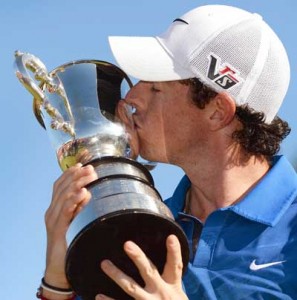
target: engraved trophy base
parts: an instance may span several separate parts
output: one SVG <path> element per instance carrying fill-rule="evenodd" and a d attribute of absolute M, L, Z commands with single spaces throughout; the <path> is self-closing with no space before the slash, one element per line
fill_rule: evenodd
<path fill-rule="evenodd" d="M 102 260 L 109 259 L 118 267 L 143 287 L 144 283 L 136 267 L 124 252 L 123 245 L 126 241 L 131 240 L 139 246 L 162 273 L 166 260 L 166 238 L 171 234 L 175 234 L 178 238 L 181 245 L 183 262 L 185 271 L 189 257 L 188 243 L 185 235 L 181 228 L 175 223 L 170 211 L 162 201 L 158 192 L 154 189 L 150 173 L 142 165 L 135 161 L 121 157 L 105 157 L 92 162 L 100 178 L 88 186 L 92 194 L 91 202 L 87 206 L 74 220 L 74 226 L 78 232 L 73 239 L 68 249 L 66 260 L 66 276 L 74 291 L 85 300 L 94 300 L 97 293 L 102 293 L 116 299 L 132 299 L 101 270 L 100 264 Z M 88 211 L 92 212 L 91 220 Z"/>

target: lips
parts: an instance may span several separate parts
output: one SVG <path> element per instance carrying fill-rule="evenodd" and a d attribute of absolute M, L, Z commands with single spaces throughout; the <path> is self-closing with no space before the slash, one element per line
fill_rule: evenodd
<path fill-rule="evenodd" d="M 118 104 L 117 109 L 117 113 L 120 119 L 129 131 L 134 130 L 140 129 L 141 128 L 140 124 L 138 111 L 136 107 L 129 103 L 127 103 L 127 101 L 123 99 Z"/>
<path fill-rule="evenodd" d="M 139 117 L 135 112 L 132 116 L 133 122 L 134 124 L 134 128 L 137 129 L 141 129 L 141 127 L 139 121 Z"/>

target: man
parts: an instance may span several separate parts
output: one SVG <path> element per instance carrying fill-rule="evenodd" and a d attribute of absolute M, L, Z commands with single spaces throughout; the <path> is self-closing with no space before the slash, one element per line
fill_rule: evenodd
<path fill-rule="evenodd" d="M 288 124 L 276 116 L 288 88 L 290 73 L 287 55 L 280 40 L 260 16 L 232 7 L 216 5 L 199 7 L 174 20 L 165 34 L 157 37 L 111 37 L 110 42 L 112 50 L 121 68 L 129 74 L 141 80 L 131 90 L 124 101 L 135 108 L 133 131 L 137 133 L 140 155 L 149 160 L 170 163 L 181 167 L 186 174 L 170 199 L 166 202 L 187 235 L 191 251 L 191 259 L 183 278 L 181 273 L 182 263 L 178 241 L 173 235 L 167 238 L 167 261 L 163 273 L 159 274 L 142 251 L 129 240 L 124 246 L 125 251 L 137 266 L 145 282 L 145 287 L 140 287 L 109 261 L 102 261 L 102 270 L 135 299 L 297 299 L 297 256 L 295 251 L 297 244 L 297 220 L 296 215 L 297 177 L 289 162 L 282 156 L 275 156 L 283 139 L 289 132 Z M 91 198 L 84 186 L 97 178 L 92 168 L 78 165 L 65 172 L 55 184 L 52 203 L 46 215 L 48 239 L 47 264 L 44 280 L 49 284 L 63 289 L 68 287 L 64 272 L 64 261 L 66 249 L 65 234 L 72 219 Z M 63 296 L 44 289 L 43 296 L 52 299 L 67 299 Z M 112 299 L 105 295 L 98 295 L 96 299 Z"/>

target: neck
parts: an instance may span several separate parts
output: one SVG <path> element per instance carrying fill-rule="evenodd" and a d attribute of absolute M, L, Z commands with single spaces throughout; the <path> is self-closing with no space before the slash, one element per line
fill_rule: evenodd
<path fill-rule="evenodd" d="M 188 202 L 188 209 L 190 213 L 198 218 L 202 221 L 205 221 L 209 214 L 218 209 L 232 205 L 233 205 L 240 201 L 267 172 L 269 169 L 269 165 L 266 160 L 252 157 L 247 160 L 239 162 L 219 160 L 215 159 L 205 164 L 199 162 L 196 166 L 193 163 L 189 168 L 184 169 L 191 182 L 191 187 L 187 194 Z"/>

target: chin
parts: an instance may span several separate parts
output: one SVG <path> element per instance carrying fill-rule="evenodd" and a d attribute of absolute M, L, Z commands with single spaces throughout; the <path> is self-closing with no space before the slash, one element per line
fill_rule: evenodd
<path fill-rule="evenodd" d="M 155 157 L 154 155 L 150 155 L 152 154 L 147 152 L 148 151 L 142 151 L 141 148 L 139 153 L 142 158 L 148 161 L 155 161 Z"/>
<path fill-rule="evenodd" d="M 168 163 L 168 160 L 165 159 L 159 155 L 156 154 L 158 153 L 153 153 L 141 152 L 140 150 L 140 156 L 144 159 L 148 161 L 160 163 Z"/>
<path fill-rule="evenodd" d="M 139 147 L 139 153 L 142 158 L 148 161 L 164 163 L 168 163 L 168 160 L 166 155 L 166 151 L 163 151 L 162 148 L 164 147 L 161 147 L 155 144 L 156 145 L 150 144 L 141 144 L 140 142 Z"/>

